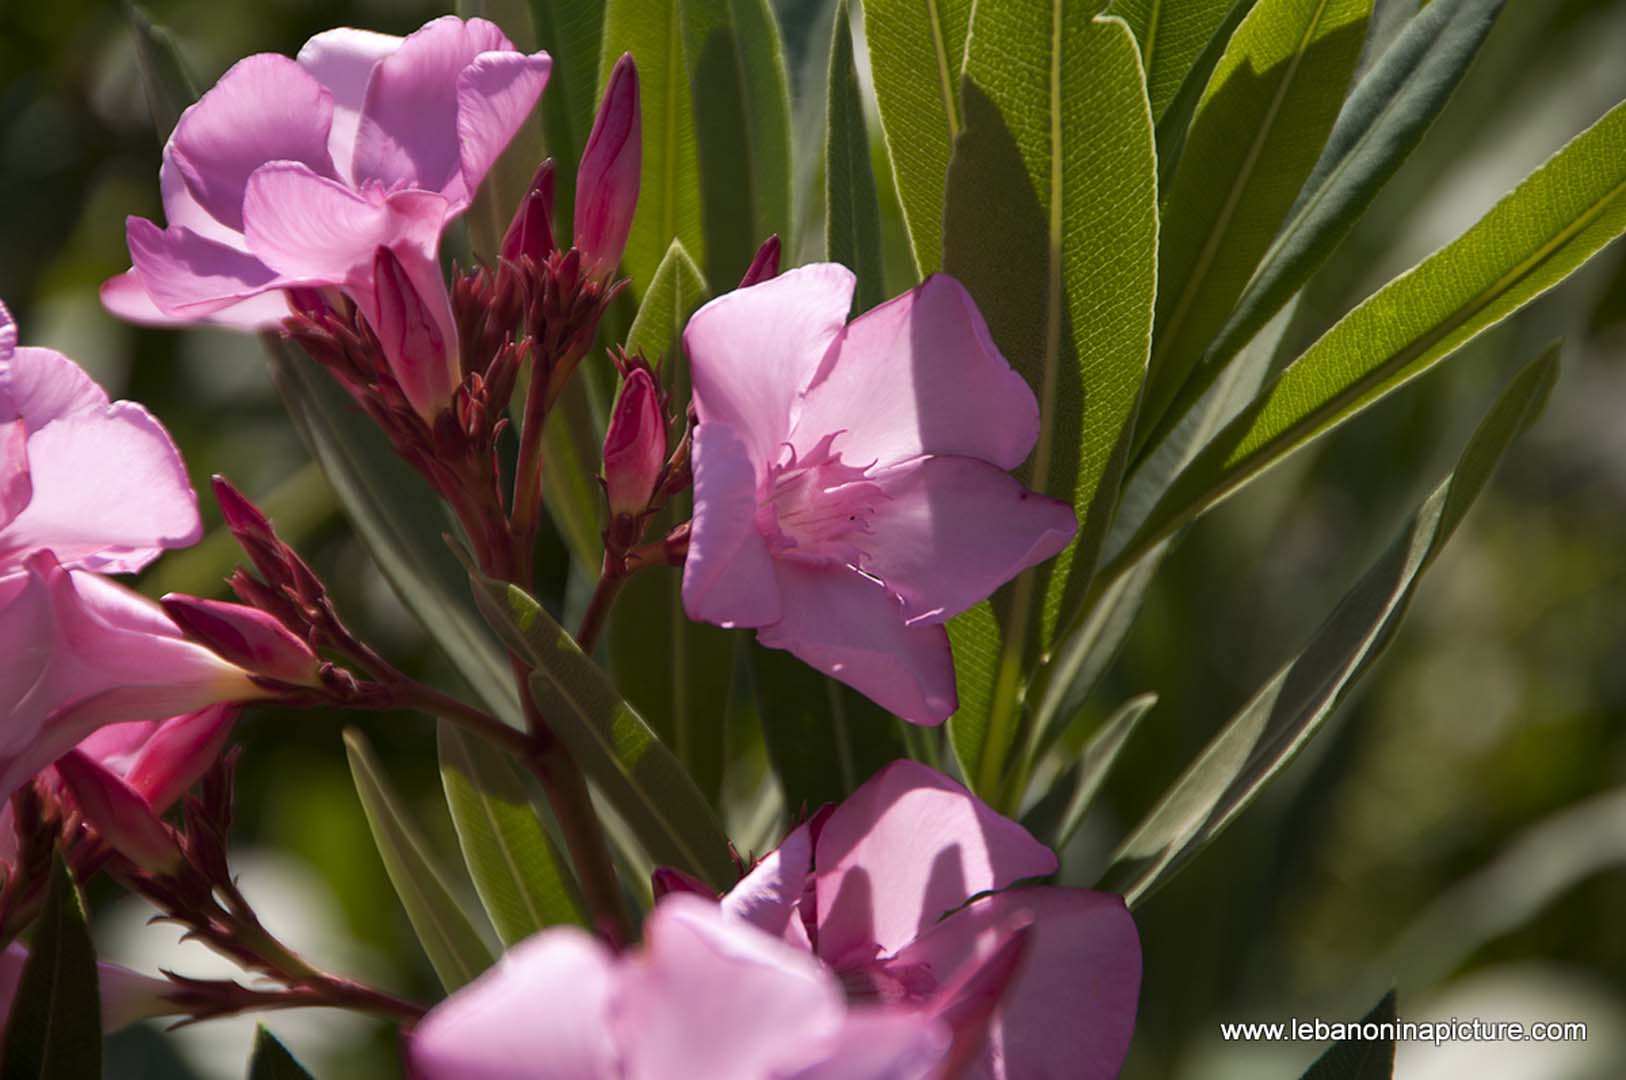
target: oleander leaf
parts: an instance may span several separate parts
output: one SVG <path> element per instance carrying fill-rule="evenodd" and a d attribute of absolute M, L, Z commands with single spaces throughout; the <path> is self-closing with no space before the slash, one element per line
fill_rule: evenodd
<path fill-rule="evenodd" d="M 181 115 L 199 96 L 196 82 L 170 30 L 154 21 L 143 7 L 132 3 L 126 7 L 134 38 L 137 63 L 149 111 L 159 143 L 165 144 Z"/>
<path fill-rule="evenodd" d="M 943 222 L 946 180 L 954 144 L 962 126 L 960 84 L 973 5 L 972 0 L 863 0 L 865 33 L 882 127 L 891 154 L 898 192 L 919 274 L 930 274 L 943 267 Z"/>
<path fill-rule="evenodd" d="M 1163 884 L 1235 819 L 1320 729 L 1355 684 L 1390 643 L 1420 581 L 1483 488 L 1509 445 L 1539 414 L 1559 373 L 1557 345 L 1522 370 L 1510 383 L 1471 437 L 1454 471 L 1416 511 L 1387 550 L 1351 590 L 1296 658 L 1280 670 L 1222 729 L 1119 847 L 1104 884 L 1135 906 Z"/>
<path fill-rule="evenodd" d="M 1300 1080 L 1390 1080 L 1393 1074 L 1395 1047 L 1393 1038 L 1364 1039 L 1348 1037 L 1327 1048 Z M 1396 993 L 1391 989 L 1360 1021 L 1361 1027 L 1391 1025 L 1396 1021 Z"/>
<path fill-rule="evenodd" d="M 548 51 L 554 64 L 540 105 L 546 153 L 556 162 L 554 234 L 561 247 L 568 247 L 572 240 L 576 170 L 591 129 L 599 98 L 598 72 L 605 25 L 605 0 L 530 0 L 531 15 L 538 46 Z"/>
<path fill-rule="evenodd" d="M 838 8 L 830 64 L 825 181 L 827 258 L 853 269 L 857 279 L 853 314 L 859 314 L 879 304 L 885 295 L 881 225 L 875 174 L 872 169 L 868 137 L 847 9 L 844 3 Z"/>
<path fill-rule="evenodd" d="M 275 1036 L 263 1025 L 258 1025 L 248 1070 L 248 1080 L 313 1080 L 310 1074 Z"/>
<path fill-rule="evenodd" d="M 1034 488 L 1074 504 L 1080 521 L 1079 539 L 1053 563 L 1023 577 L 995 602 L 1004 644 L 964 624 L 954 635 L 957 662 L 994 675 L 993 690 L 967 688 L 956 725 L 986 726 L 979 761 L 962 761 L 975 790 L 986 795 L 998 783 L 1016 728 L 1015 712 L 1025 666 L 1046 650 L 1062 612 L 1082 599 L 1115 505 L 1137 395 L 1145 372 L 1154 300 L 1157 223 L 1153 131 L 1135 42 L 1121 19 L 1091 19 L 1086 5 L 1057 5 L 1038 0 L 1014 0 L 977 6 L 961 93 L 965 122 L 951 163 L 945 218 L 945 267 L 966 285 L 986 318 L 995 343 L 1039 396 L 1042 424 L 1033 458 L 1016 473 Z M 970 716 L 967 701 L 986 701 L 991 710 L 986 721 Z M 953 735 L 958 754 L 968 740 Z"/>
<path fill-rule="evenodd" d="M 351 727 L 344 732 L 345 747 L 354 784 L 379 855 L 417 937 L 444 988 L 450 993 L 470 982 L 494 962 L 493 954 L 458 902 L 416 826 L 407 813 L 363 733 Z"/>
<path fill-rule="evenodd" d="M 1420 375 L 1567 277 L 1626 229 L 1626 105 L 1619 105 L 1560 150 L 1461 236 L 1365 300 L 1297 358 L 1185 468 L 1114 563 L 1130 561 L 1300 447 L 1336 427 Z"/>
<path fill-rule="evenodd" d="M 60 852 L 53 858 L 47 891 L 29 943 L 29 953 L 13 990 L 0 1056 L 0 1080 L 60 1080 L 102 1076 L 102 1034 L 98 968 L 82 899 Z"/>
<path fill-rule="evenodd" d="M 1115 0 L 1110 9 L 1111 14 L 1121 17 L 1131 29 L 1140 48 L 1146 75 L 1149 101 L 1155 121 L 1161 120 L 1216 35 L 1220 33 L 1233 9 L 1252 0 Z"/>
<path fill-rule="evenodd" d="M 588 925 L 568 863 L 548 833 L 510 756 L 442 719 L 438 726 L 438 751 L 442 780 L 448 806 L 469 875 L 501 943 L 508 947 L 546 927 L 567 924 Z"/>
<path fill-rule="evenodd" d="M 1202 94 L 1163 203 L 1156 326 L 1136 446 L 1144 446 L 1243 291 L 1311 171 L 1333 125 L 1362 48 L 1372 0 L 1259 0 L 1238 26 Z"/>
<path fill-rule="evenodd" d="M 1051 842 L 1052 847 L 1059 850 L 1065 846 L 1082 823 L 1086 813 L 1108 776 L 1120 753 L 1144 716 L 1157 702 L 1157 694 L 1147 693 L 1130 699 L 1113 712 L 1084 746 L 1073 779 L 1073 790 Z"/>

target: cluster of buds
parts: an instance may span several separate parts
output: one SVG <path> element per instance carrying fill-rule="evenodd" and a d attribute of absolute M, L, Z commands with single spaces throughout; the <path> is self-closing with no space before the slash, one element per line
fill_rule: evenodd
<path fill-rule="evenodd" d="M 663 509 L 670 498 L 692 486 L 692 476 L 689 459 L 694 418 L 691 412 L 687 417 L 683 433 L 669 454 L 670 398 L 660 384 L 658 374 L 641 354 L 631 355 L 619 352 L 613 355 L 622 376 L 622 386 L 611 415 L 603 447 L 603 467 L 600 479 L 608 504 L 608 519 L 603 535 L 608 564 L 623 566 L 633 555 L 651 520 Z M 649 552 L 639 552 L 637 563 L 668 561 Z"/>

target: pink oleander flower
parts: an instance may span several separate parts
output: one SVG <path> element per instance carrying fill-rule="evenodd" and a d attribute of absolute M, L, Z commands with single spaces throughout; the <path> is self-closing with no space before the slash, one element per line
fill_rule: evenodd
<path fill-rule="evenodd" d="M 1019 884 L 1055 872 L 1057 858 L 1017 823 L 1004 818 L 941 773 L 910 761 L 898 761 L 877 774 L 839 805 L 822 811 L 793 832 L 721 900 L 723 911 L 818 957 L 845 987 L 849 1001 L 871 1001 L 936 1015 L 954 1014 L 953 998 L 966 999 L 967 971 L 988 963 L 1019 934 L 1027 936 L 1025 954 L 1009 981 L 986 980 L 986 1039 L 964 1044 L 953 1075 L 972 1080 L 1026 1080 L 1047 1077 L 1089 1080 L 1116 1076 L 1132 1035 L 1141 971 L 1138 934 L 1120 897 L 1086 890 Z"/>
<path fill-rule="evenodd" d="M 1012 576 L 1062 551 L 1077 530 L 1071 506 L 1029 491 L 1007 473 L 1027 457 L 1037 439 L 1039 415 L 1034 393 L 998 352 L 974 303 L 959 282 L 940 274 L 846 325 L 854 288 L 853 274 L 840 265 L 815 263 L 712 300 L 693 316 L 684 333 L 699 420 L 693 442 L 694 514 L 681 591 L 689 617 L 730 627 L 754 627 L 762 644 L 789 651 L 909 721 L 931 725 L 945 720 L 957 706 L 952 653 L 943 623 L 982 600 Z"/>
<path fill-rule="evenodd" d="M 660 901 L 646 923 L 643 947 L 618 956 L 591 934 L 568 926 L 546 930 L 515 946 L 489 971 L 433 1009 L 409 1036 L 410 1073 L 419 1080 L 666 1080 L 673 1077 L 705 1077 L 709 1080 L 909 1080 L 930 1078 L 949 1050 L 949 1023 L 931 1015 L 846 1005 L 838 982 L 811 957 L 724 913 L 715 903 L 692 895 L 672 895 Z"/>
<path fill-rule="evenodd" d="M 64 566 L 113 573 L 135 572 L 146 566 L 164 549 L 191 545 L 202 535 L 197 500 L 179 453 L 161 424 L 141 405 L 127 401 L 110 402 L 104 390 L 67 357 L 50 349 L 18 346 L 16 328 L 7 309 L 0 303 L 0 579 L 18 572 L 29 554 L 48 548 Z"/>
<path fill-rule="evenodd" d="M 446 224 L 467 209 L 486 174 L 530 113 L 547 82 L 551 61 L 545 53 L 522 55 L 492 22 L 448 16 L 434 20 L 404 39 L 355 29 L 332 29 L 308 40 L 295 59 L 260 53 L 238 62 L 182 116 L 164 149 L 160 178 L 167 228 L 132 216 L 126 232 L 134 269 L 105 283 L 101 295 L 108 309 L 133 321 L 164 324 L 206 321 L 253 329 L 273 327 L 290 313 L 281 290 L 333 286 L 348 294 L 378 333 L 393 371 L 413 406 L 430 420 L 448 401 L 459 379 L 456 329 L 437 251 Z M 400 332 L 399 311 L 421 307 L 431 316 L 432 332 Z M 380 281 L 380 251 L 392 272 Z"/>

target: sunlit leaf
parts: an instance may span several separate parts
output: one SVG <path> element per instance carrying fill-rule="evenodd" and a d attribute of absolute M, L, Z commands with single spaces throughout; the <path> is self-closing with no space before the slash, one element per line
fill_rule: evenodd
<path fill-rule="evenodd" d="M 438 749 L 441 774 L 449 810 L 470 877 L 501 942 L 509 946 L 548 926 L 567 924 L 587 925 L 567 863 L 547 832 L 511 759 L 500 750 L 443 720 L 438 726 Z"/>
<path fill-rule="evenodd" d="M 1182 472 L 1115 564 L 1128 562 L 1301 446 L 1332 429 L 1421 374 L 1564 279 L 1626 229 L 1626 106 L 1618 106 L 1559 151 L 1460 237 L 1368 298 L 1301 355 Z"/>
<path fill-rule="evenodd" d="M 965 283 L 987 320 L 995 342 L 1039 396 L 1042 424 L 1032 461 L 1017 471 L 1033 487 L 1074 504 L 1081 522 L 1078 541 L 1051 565 L 1021 578 L 995 608 L 1005 633 L 1002 646 L 984 633 L 953 630 L 958 664 L 995 673 L 980 760 L 963 763 L 976 790 L 986 795 L 997 784 L 1016 731 L 1016 710 L 1024 665 L 1049 646 L 1049 635 L 1064 611 L 1082 597 L 1110 520 L 1125 459 L 1129 426 L 1146 365 L 1155 290 L 1156 188 L 1152 126 L 1134 40 L 1121 20 L 1090 18 L 1086 5 L 1055 5 L 1036 0 L 977 5 L 961 98 L 965 122 L 950 169 L 945 226 L 945 268 Z M 958 724 L 979 725 L 963 699 Z"/>
<path fill-rule="evenodd" d="M 962 125 L 959 87 L 973 5 L 972 0 L 864 0 L 863 9 L 866 38 L 882 125 L 892 157 L 900 199 L 919 271 L 924 275 L 943 267 L 943 221 L 946 179 L 954 143 Z"/>
<path fill-rule="evenodd" d="M 344 741 L 353 781 L 381 860 L 418 939 L 444 988 L 450 993 L 467 984 L 493 963 L 494 957 L 452 893 L 420 833 L 407 814 L 365 737 L 354 728 L 345 730 Z"/>
<path fill-rule="evenodd" d="M 1156 327 L 1137 445 L 1142 445 L 1180 390 L 1244 289 L 1315 163 L 1333 125 L 1362 48 L 1372 0 L 1259 0 L 1237 29 L 1203 92 L 1163 204 Z"/>
<path fill-rule="evenodd" d="M 1117 850 L 1104 884 L 1136 905 L 1169 878 L 1234 820 L 1310 740 L 1392 639 L 1421 579 L 1482 489 L 1508 446 L 1538 415 L 1558 375 L 1557 346 L 1519 372 L 1475 431 L 1453 473 L 1418 509 L 1389 548 L 1340 603 L 1303 652 L 1276 674 L 1221 730 Z"/>
<path fill-rule="evenodd" d="M 1115 0 L 1109 11 L 1125 20 L 1139 44 L 1145 68 L 1149 99 L 1154 119 L 1161 120 L 1203 53 L 1227 21 L 1227 17 L 1239 3 L 1245 6 L 1253 0 Z"/>

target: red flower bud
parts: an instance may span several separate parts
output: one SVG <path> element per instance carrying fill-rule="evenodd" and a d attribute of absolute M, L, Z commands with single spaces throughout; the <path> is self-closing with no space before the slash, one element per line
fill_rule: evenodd
<path fill-rule="evenodd" d="M 641 169 L 641 126 L 637 69 L 630 54 L 623 54 L 613 69 L 591 133 L 581 159 L 577 180 L 574 226 L 574 245 L 586 256 L 590 275 L 597 277 L 612 276 L 624 252 L 637 201 Z"/>
<path fill-rule="evenodd" d="M 172 832 L 139 794 L 117 775 L 79 750 L 73 750 L 56 762 L 56 770 L 70 791 L 85 821 L 117 852 L 144 870 L 156 873 L 170 873 L 180 867 L 183 856 Z"/>
<path fill-rule="evenodd" d="M 781 243 L 778 234 L 772 234 L 761 245 L 741 280 L 739 288 L 745 288 L 771 279 L 778 275 L 781 255 Z"/>
<path fill-rule="evenodd" d="M 252 674 L 296 685 L 319 686 L 320 661 L 307 644 L 270 615 L 251 607 L 177 594 L 168 594 L 159 601 L 171 620 L 189 636 L 225 659 Z"/>
<path fill-rule="evenodd" d="M 373 272 L 374 305 L 368 316 L 391 370 L 404 395 L 423 418 L 431 420 L 448 404 L 459 378 L 450 300 L 438 265 L 408 267 L 394 251 L 381 245 L 375 252 Z"/>
<path fill-rule="evenodd" d="M 551 222 L 554 200 L 555 176 L 554 163 L 550 157 L 540 166 L 519 206 L 502 242 L 500 253 L 502 258 L 514 261 L 525 255 L 540 264 L 555 248 Z"/>
<path fill-rule="evenodd" d="M 628 374 L 612 414 L 603 449 L 604 476 L 611 517 L 637 517 L 648 508 L 666 458 L 667 432 L 659 392 L 648 370 L 639 368 Z"/>

